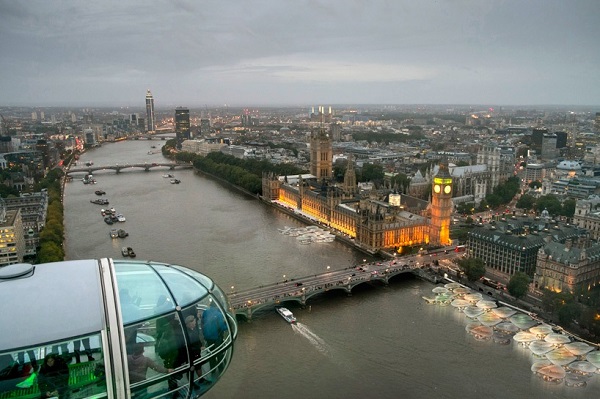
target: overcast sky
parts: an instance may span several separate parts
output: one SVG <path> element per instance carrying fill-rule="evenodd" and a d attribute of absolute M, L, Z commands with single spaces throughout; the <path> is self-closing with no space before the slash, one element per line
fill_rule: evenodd
<path fill-rule="evenodd" d="M 152 90 L 156 106 L 255 105 L 406 104 L 510 104 L 521 105 L 554 104 L 600 105 L 600 0 L 328 0 L 288 0 L 104 1 L 26 1 L 0 0 L 0 105 L 67 106 L 123 105 L 143 107 L 146 90 Z"/>

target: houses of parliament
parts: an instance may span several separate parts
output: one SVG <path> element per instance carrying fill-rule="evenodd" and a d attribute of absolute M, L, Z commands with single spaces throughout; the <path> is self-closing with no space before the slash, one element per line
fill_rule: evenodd
<path fill-rule="evenodd" d="M 389 190 L 370 190 L 367 194 L 358 191 L 353 159 L 349 159 L 342 184 L 335 183 L 332 177 L 333 163 L 332 139 L 323 127 L 310 132 L 310 175 L 278 176 L 266 173 L 262 178 L 263 198 L 268 201 L 275 202 L 302 213 L 319 222 L 346 235 L 360 248 L 372 253 L 382 250 L 403 253 L 407 248 L 426 245 L 437 246 L 451 245 L 450 226 L 452 210 L 453 181 L 446 163 L 442 162 L 437 173 L 432 180 L 432 193 L 430 202 Z"/>

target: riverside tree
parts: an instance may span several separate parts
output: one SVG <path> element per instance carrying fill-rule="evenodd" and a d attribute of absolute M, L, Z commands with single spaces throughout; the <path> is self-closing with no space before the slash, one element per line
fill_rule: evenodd
<path fill-rule="evenodd" d="M 485 275 L 485 265 L 483 260 L 479 258 L 463 258 L 458 261 L 459 266 L 463 271 L 467 277 L 468 281 L 477 281 Z"/>
<path fill-rule="evenodd" d="M 530 281 L 530 279 L 528 275 L 522 272 L 516 272 L 510 279 L 507 288 L 510 294 L 516 298 L 521 298 L 525 296 L 527 292 Z"/>

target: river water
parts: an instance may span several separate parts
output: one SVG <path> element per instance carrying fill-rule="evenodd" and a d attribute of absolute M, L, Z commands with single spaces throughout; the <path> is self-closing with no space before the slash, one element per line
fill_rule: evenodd
<path fill-rule="evenodd" d="M 452 308 L 427 305 L 421 296 L 431 296 L 432 284 L 417 279 L 410 278 L 396 281 L 386 287 L 358 286 L 351 297 L 337 291 L 312 300 L 305 309 L 288 303 L 298 320 L 297 326 L 289 325 L 273 310 L 256 313 L 251 322 L 241 321 L 231 366 L 215 387 L 204 396 L 208 398 L 575 398 L 597 398 L 600 391 L 600 375 L 594 377 L 586 388 L 575 388 L 543 382 L 529 370 L 535 360 L 528 350 L 513 343 L 505 346 L 488 341 L 476 341 L 465 329 L 465 316 Z M 301 226 L 299 222 L 256 200 L 190 170 L 155 170 L 147 172 L 132 169 L 118 174 L 110 170 L 95 172 L 96 185 L 84 185 L 76 178 L 65 187 L 66 259 L 121 257 L 121 246 L 132 246 L 138 259 L 160 261 L 187 266 L 211 277 L 227 292 L 251 288 L 268 283 L 320 273 L 326 270 L 351 266 L 370 258 L 338 242 L 301 245 L 295 238 L 280 234 L 277 229 L 286 226 Z M 150 163 L 167 161 L 159 154 L 147 154 L 165 142 L 144 140 L 106 144 L 83 155 L 79 162 L 93 161 L 95 166 L 145 162 Z M 112 239 L 100 213 L 101 206 L 89 203 L 97 189 L 105 190 L 111 205 L 128 220 L 115 226 L 131 234 L 126 239 Z M 170 179 L 161 176 L 173 173 L 182 184 L 170 184 Z"/>

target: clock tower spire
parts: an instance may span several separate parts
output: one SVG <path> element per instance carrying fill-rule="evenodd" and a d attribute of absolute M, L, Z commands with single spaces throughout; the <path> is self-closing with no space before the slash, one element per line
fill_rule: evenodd
<path fill-rule="evenodd" d="M 429 242 L 434 245 L 441 245 L 443 246 L 451 244 L 450 235 L 450 227 L 451 215 L 453 207 L 452 201 L 453 181 L 448 169 L 447 161 L 442 160 L 439 166 L 439 170 L 437 174 L 433 179 L 431 204 L 430 238 Z"/>

